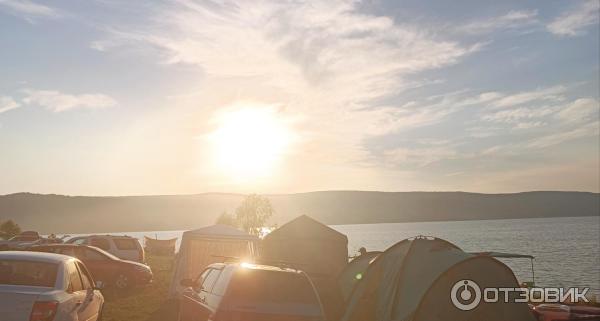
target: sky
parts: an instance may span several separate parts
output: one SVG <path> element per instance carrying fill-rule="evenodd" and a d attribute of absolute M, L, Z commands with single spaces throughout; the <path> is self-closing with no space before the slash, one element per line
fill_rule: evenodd
<path fill-rule="evenodd" d="M 527 1 L 379 1 L 334 0 L 320 1 L 122 1 L 112 0 L 68 1 L 0 0 L 0 194 L 23 192 L 92 195 L 192 194 L 205 192 L 290 193 L 323 190 L 452 191 L 497 193 L 545 190 L 600 191 L 599 0 Z"/>

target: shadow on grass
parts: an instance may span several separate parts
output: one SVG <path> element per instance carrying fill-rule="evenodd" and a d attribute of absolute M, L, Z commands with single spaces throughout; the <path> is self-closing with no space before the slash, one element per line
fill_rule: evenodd
<path fill-rule="evenodd" d="M 169 300 L 162 305 L 159 309 L 154 312 L 146 319 L 143 321 L 177 321 L 178 311 L 179 306 L 177 300 Z"/>

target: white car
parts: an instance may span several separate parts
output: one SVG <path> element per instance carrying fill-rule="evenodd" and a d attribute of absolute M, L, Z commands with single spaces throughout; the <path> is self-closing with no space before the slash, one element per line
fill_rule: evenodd
<path fill-rule="evenodd" d="M 75 258 L 58 254 L 20 251 L 20 252 L 7 251 L 0 253 L 0 320 L 6 321 L 100 321 L 104 299 L 83 263 Z"/>

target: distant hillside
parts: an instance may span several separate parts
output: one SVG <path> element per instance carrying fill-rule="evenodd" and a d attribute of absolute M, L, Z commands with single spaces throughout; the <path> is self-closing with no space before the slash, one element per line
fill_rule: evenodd
<path fill-rule="evenodd" d="M 353 191 L 328 191 L 294 194 L 269 195 L 277 213 L 274 222 L 281 224 L 300 214 L 307 214 L 327 224 L 344 224 L 394 222 L 440 221 L 575 216 L 591 216 L 600 215 L 600 194 L 580 192 L 531 192 L 511 194 L 481 194 L 457 192 L 375 192 Z M 89 197 L 19 193 L 0 196 L 0 220 L 15 219 L 23 228 L 37 230 L 44 233 L 79 233 L 191 229 L 214 223 L 216 217 L 225 210 L 233 212 L 244 196 L 237 194 L 221 194 L 213 193 L 193 195 L 167 196 Z"/>

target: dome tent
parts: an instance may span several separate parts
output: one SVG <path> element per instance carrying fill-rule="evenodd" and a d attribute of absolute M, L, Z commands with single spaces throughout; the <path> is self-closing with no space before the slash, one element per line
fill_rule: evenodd
<path fill-rule="evenodd" d="M 172 297 L 176 296 L 181 290 L 180 281 L 187 278 L 195 278 L 210 264 L 219 262 L 223 262 L 229 257 L 253 259 L 257 255 L 256 250 L 256 246 L 259 239 L 255 236 L 246 233 L 233 227 L 225 225 L 214 225 L 198 229 L 184 232 L 182 238 L 181 245 L 176 257 L 174 271 L 169 291 L 169 295 Z"/>
<path fill-rule="evenodd" d="M 348 301 L 356 284 L 361 281 L 364 273 L 368 268 L 371 262 L 382 252 L 378 251 L 372 251 L 356 257 L 351 261 L 348 264 L 342 272 L 338 277 L 338 285 L 345 302 Z"/>
<path fill-rule="evenodd" d="M 455 321 L 466 320 L 507 321 L 535 321 L 526 304 L 506 303 L 481 303 L 472 311 L 463 311 L 454 306 L 451 299 L 452 289 L 457 282 L 468 279 L 477 283 L 481 288 L 502 287 L 517 288 L 518 283 L 512 271 L 502 263 L 490 257 L 470 255 L 449 242 L 435 238 L 418 237 L 399 242 L 372 260 L 362 275 L 361 279 L 355 286 L 347 303 L 346 310 L 341 321 L 442 321 L 451 320 Z"/>

